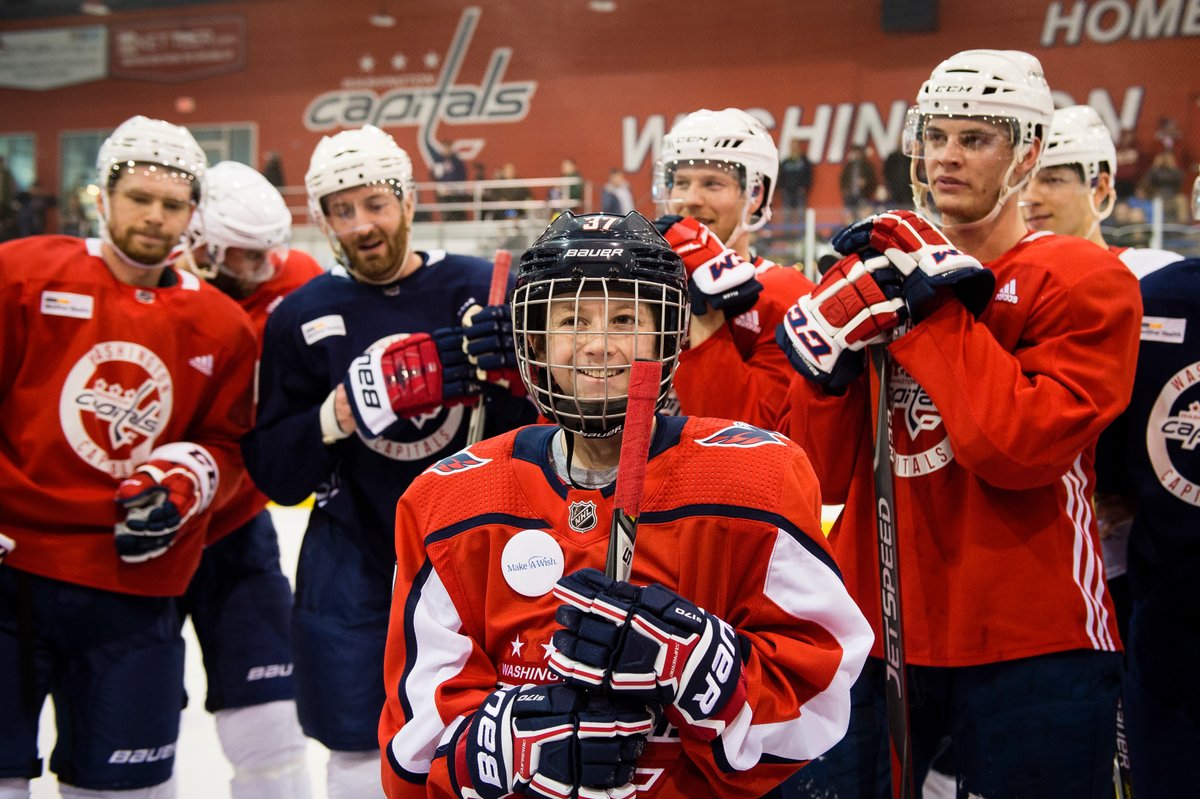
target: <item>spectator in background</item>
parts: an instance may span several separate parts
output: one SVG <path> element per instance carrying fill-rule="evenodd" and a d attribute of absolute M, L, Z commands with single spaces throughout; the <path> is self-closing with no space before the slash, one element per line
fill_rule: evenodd
<path fill-rule="evenodd" d="M 22 191 L 17 194 L 17 236 L 22 237 L 47 233 L 47 216 L 49 209 L 56 206 L 56 197 L 44 191 L 39 181 L 35 179 L 27 190 Z"/>
<path fill-rule="evenodd" d="M 852 145 L 848 153 L 840 175 L 839 181 L 846 215 L 847 224 L 870 214 L 872 201 L 878 184 L 878 179 L 875 168 L 868 158 L 866 148 L 861 145 Z"/>
<path fill-rule="evenodd" d="M 571 158 L 563 158 L 561 165 L 561 177 L 571 182 L 566 184 L 565 191 L 563 186 L 552 186 L 547 196 L 556 215 L 563 210 L 572 210 L 577 213 L 581 210 L 583 195 L 583 181 L 578 172 L 575 160 Z M 562 202 L 565 198 L 569 203 Z"/>
<path fill-rule="evenodd" d="M 0 242 L 13 238 L 17 235 L 17 185 L 4 156 L 0 156 Z"/>
<path fill-rule="evenodd" d="M 277 151 L 268 151 L 263 165 L 262 174 L 268 181 L 272 185 L 278 188 L 286 186 L 281 157 Z"/>
<path fill-rule="evenodd" d="M 779 187 L 782 195 L 783 211 L 783 224 L 790 226 L 802 226 L 808 195 L 811 188 L 813 177 L 813 165 L 806 152 L 806 142 L 799 139 L 793 139 L 790 144 L 788 157 L 782 160 L 779 167 Z"/>
<path fill-rule="evenodd" d="M 85 214 L 80 198 L 76 193 L 72 192 L 66 196 L 65 205 L 59 214 L 59 232 L 63 235 L 85 238 L 90 234 L 90 223 Z"/>
<path fill-rule="evenodd" d="M 605 184 L 602 196 L 602 213 L 623 216 L 636 209 L 632 191 L 622 170 L 614 167 L 610 170 L 608 182 Z"/>
<path fill-rule="evenodd" d="M 533 198 L 528 187 L 507 185 L 491 189 L 486 194 L 486 198 L 493 201 L 519 203 L 523 203 Z M 506 208 L 497 208 L 485 213 L 485 218 L 496 219 L 519 219 L 527 216 L 527 209 L 517 206 Z M 515 163 L 507 162 L 497 172 L 495 176 L 497 180 L 513 181 L 518 179 Z"/>
<path fill-rule="evenodd" d="M 1135 133 L 1131 128 L 1121 131 L 1116 147 L 1116 157 L 1115 186 L 1118 196 L 1124 198 L 1133 194 L 1142 176 L 1142 157 L 1136 143 Z"/>
<path fill-rule="evenodd" d="M 1175 119 L 1168 117 L 1162 117 L 1159 121 L 1154 137 L 1161 145 L 1163 151 L 1171 152 L 1178 159 L 1178 152 L 1177 148 L 1183 133 Z"/>
<path fill-rule="evenodd" d="M 467 180 L 466 166 L 454 151 L 450 142 L 443 140 L 433 142 L 434 163 L 430 166 L 434 180 L 440 183 L 460 183 Z M 469 200 L 469 195 L 460 188 L 437 189 L 436 194 L 439 203 L 457 203 Z M 441 221 L 464 221 L 467 217 L 466 210 L 440 210 Z"/>
<path fill-rule="evenodd" d="M 913 208 L 911 184 L 911 159 L 903 153 L 902 148 L 897 147 L 885 158 L 882 169 L 884 185 L 886 189 L 886 199 L 887 207 L 909 209 Z"/>
<path fill-rule="evenodd" d="M 1163 202 L 1165 220 L 1171 222 L 1186 222 L 1186 203 L 1181 190 L 1183 179 L 1183 172 L 1178 166 L 1174 152 L 1165 149 L 1154 157 L 1150 167 L 1143 176 L 1140 188 L 1149 199 L 1160 198 Z"/>

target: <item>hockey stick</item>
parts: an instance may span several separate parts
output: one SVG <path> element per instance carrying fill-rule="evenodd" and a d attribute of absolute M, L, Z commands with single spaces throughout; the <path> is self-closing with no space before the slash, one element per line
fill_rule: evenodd
<path fill-rule="evenodd" d="M 503 303 L 507 289 L 507 284 L 512 258 L 511 253 L 506 250 L 498 249 L 495 254 L 493 268 L 487 301 L 489 307 Z M 483 438 L 485 419 L 484 397 L 480 395 L 477 403 L 472 409 L 468 424 L 467 445 L 478 443 Z"/>
<path fill-rule="evenodd" d="M 613 579 L 627 581 L 631 573 L 639 512 L 642 498 L 655 406 L 659 391 L 662 365 L 655 361 L 637 361 L 631 365 L 627 402 L 618 467 L 605 575 Z"/>
<path fill-rule="evenodd" d="M 1117 725 L 1116 729 L 1117 747 L 1114 762 L 1114 789 L 1115 799 L 1132 799 L 1133 795 L 1131 765 L 1125 726 L 1125 720 L 1122 699 L 1118 698 L 1117 713 Z"/>
<path fill-rule="evenodd" d="M 907 690 L 898 557 L 894 526 L 895 506 L 893 477 L 889 358 L 884 343 L 870 347 L 879 385 L 878 414 L 874 445 L 874 477 L 877 507 L 878 560 L 880 577 L 884 652 L 887 665 L 886 695 L 892 770 L 892 795 L 901 799 L 911 799 L 915 794 L 914 788 Z"/>

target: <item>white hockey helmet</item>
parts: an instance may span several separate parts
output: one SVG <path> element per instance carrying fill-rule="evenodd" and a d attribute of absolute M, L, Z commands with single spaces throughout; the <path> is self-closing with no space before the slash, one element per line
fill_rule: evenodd
<path fill-rule="evenodd" d="M 159 264 L 143 264 L 130 259 L 112 240 L 108 216 L 110 208 L 109 190 L 122 171 L 131 171 L 138 165 L 146 165 L 154 169 L 165 167 L 162 178 L 190 183 L 193 203 L 203 203 L 207 156 L 188 129 L 168 122 L 137 115 L 126 120 L 118 126 L 100 146 L 97 157 L 97 178 L 102 200 L 98 207 L 100 236 L 124 262 L 132 266 L 151 269 L 163 266 L 175 257 L 175 253 Z"/>
<path fill-rule="evenodd" d="M 941 62 L 922 85 L 915 105 L 908 110 L 903 138 L 903 152 L 913 157 L 912 180 L 914 199 L 918 208 L 926 213 L 930 212 L 927 201 L 929 186 L 919 176 L 918 161 L 923 155 L 923 139 L 926 125 L 932 118 L 983 118 L 998 123 L 1007 123 L 1010 129 L 1013 157 L 996 205 L 996 211 L 1028 179 L 1028 175 L 1014 187 L 1006 185 L 1016 165 L 1025 158 L 1036 139 L 1044 140 L 1054 112 L 1052 95 L 1038 58 L 1022 51 L 977 49 L 960 52 Z"/>
<path fill-rule="evenodd" d="M 653 190 L 655 199 L 669 213 L 668 202 L 675 169 L 682 165 L 706 165 L 734 167 L 748 200 L 743 222 L 747 230 L 758 230 L 770 220 L 771 204 L 779 167 L 779 153 L 774 140 L 761 122 L 749 113 L 737 108 L 727 108 L 719 111 L 702 109 L 689 114 L 677 123 L 664 137 L 660 158 L 655 170 Z"/>
<path fill-rule="evenodd" d="M 136 163 L 165 166 L 194 181 L 194 196 L 199 201 L 207 164 L 207 156 L 190 132 L 184 127 L 138 115 L 120 124 L 100 146 L 97 158 L 98 183 L 102 191 L 107 191 L 120 170 Z"/>
<path fill-rule="evenodd" d="M 231 247 L 268 253 L 261 269 L 253 275 L 231 275 L 249 282 L 264 282 L 273 276 L 276 263 L 284 259 L 291 236 L 292 214 L 278 189 L 256 170 L 240 162 L 224 161 L 209 168 L 206 178 L 207 197 L 203 208 L 194 214 L 188 233 L 191 249 L 204 245 L 208 261 L 207 265 L 196 264 L 198 273 L 209 280 L 225 270 L 226 250 Z"/>
<path fill-rule="evenodd" d="M 1112 174 L 1116 164 L 1116 151 L 1110 132 L 1096 110 L 1086 105 L 1077 105 L 1055 110 L 1049 132 L 1038 167 L 1067 166 L 1077 164 L 1082 168 L 1084 181 L 1091 183 L 1097 179 L 1102 171 Z"/>
<path fill-rule="evenodd" d="M 376 185 L 388 188 L 401 199 L 406 195 L 415 197 L 412 162 L 409 156 L 395 141 L 392 136 L 374 125 L 367 124 L 357 129 L 346 130 L 321 139 L 314 151 L 305 178 L 310 216 L 325 234 L 340 262 L 349 269 L 350 263 L 337 237 L 330 228 L 323 204 L 324 199 L 333 193 L 354 187 Z"/>

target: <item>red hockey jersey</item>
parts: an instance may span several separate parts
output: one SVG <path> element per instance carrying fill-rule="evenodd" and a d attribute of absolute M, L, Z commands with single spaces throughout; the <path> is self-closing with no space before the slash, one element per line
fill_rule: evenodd
<path fill-rule="evenodd" d="M 172 286 L 149 289 L 119 283 L 99 256 L 100 241 L 50 236 L 21 239 L 0 245 L 0 529 L 18 542 L 5 565 L 60 580 L 123 593 L 160 596 L 182 595 L 198 563 L 205 538 L 208 515 L 195 518 L 164 555 L 137 565 L 120 561 L 112 539 L 119 512 L 113 499 L 118 483 L 144 461 L 157 446 L 184 440 L 207 448 L 222 474 L 214 506 L 227 500 L 235 486 L 225 477 L 242 474 L 238 440 L 251 424 L 255 346 L 254 329 L 234 302 L 190 273 L 176 271 Z"/>
<path fill-rule="evenodd" d="M 735 419 L 765 427 L 774 427 L 784 403 L 793 370 L 784 353 L 775 343 L 775 330 L 787 311 L 799 297 L 809 293 L 815 285 L 798 270 L 755 259 L 763 289 L 752 309 L 730 319 L 707 340 L 681 353 L 673 385 L 682 415 Z"/>
<path fill-rule="evenodd" d="M 730 623 L 747 645 L 748 712 L 710 744 L 661 724 L 639 762 L 635 779 L 642 796 L 695 799 L 701 796 L 758 797 L 843 736 L 850 712 L 848 689 L 860 671 L 872 638 L 867 623 L 845 590 L 821 531 L 818 487 L 803 452 L 779 433 L 718 420 L 660 416 L 651 449 L 631 582 L 662 583 Z M 387 701 L 380 723 L 384 784 L 389 797 L 453 796 L 444 757 L 435 757 L 435 749 L 496 687 L 556 681 L 548 666 L 558 602 L 549 591 L 559 577 L 587 566 L 603 568 L 608 545 L 612 491 L 569 488 L 553 471 L 547 455 L 555 426 L 533 426 L 480 443 L 432 466 L 414 482 L 398 503 L 396 525 L 397 571 L 385 663 Z"/>
<path fill-rule="evenodd" d="M 310 279 L 322 273 L 324 269 L 309 255 L 301 250 L 289 250 L 287 259 L 281 264 L 272 278 L 239 303 L 249 316 L 258 336 L 258 351 L 261 355 L 263 333 L 270 314 L 283 298 Z M 269 500 L 254 484 L 247 475 L 229 502 L 214 511 L 209 528 L 208 543 L 212 544 L 242 526 L 261 512 Z"/>
<path fill-rule="evenodd" d="M 912 665 L 968 666 L 1073 649 L 1117 650 L 1120 646 L 1111 601 L 1106 591 L 1097 532 L 1092 510 L 1094 449 L 1099 434 L 1130 401 L 1141 316 L 1137 280 L 1114 256 L 1084 239 L 1033 233 L 989 265 L 996 276 L 996 297 L 977 322 L 956 302 L 946 304 L 888 347 L 893 359 L 890 406 L 894 453 L 896 516 L 906 655 Z M 851 590 L 878 633 L 881 618 L 872 455 L 875 382 L 860 378 L 843 397 L 829 397 L 798 376 L 790 391 L 791 409 L 784 428 L 808 452 L 828 503 L 846 503 L 830 539 Z"/>

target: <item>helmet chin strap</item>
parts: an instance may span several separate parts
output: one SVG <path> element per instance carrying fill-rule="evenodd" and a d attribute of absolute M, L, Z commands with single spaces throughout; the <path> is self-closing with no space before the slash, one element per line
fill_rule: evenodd
<path fill-rule="evenodd" d="M 406 232 L 402 257 L 396 270 L 384 279 L 374 279 L 366 277 L 353 267 L 351 258 L 339 239 L 328 227 L 324 232 L 335 254 L 336 259 L 356 281 L 370 285 L 386 285 L 395 281 L 400 277 L 413 251 L 411 246 L 412 234 L 411 224 Z M 347 232 L 353 233 L 359 230 L 369 229 L 369 224 L 351 229 Z"/>
<path fill-rule="evenodd" d="M 112 238 L 107 209 L 110 201 L 106 189 L 102 193 L 102 202 L 98 214 L 100 218 L 99 235 L 102 242 L 108 246 L 121 262 L 130 267 L 149 271 L 163 268 L 172 262 L 175 256 L 174 247 L 161 262 L 150 264 L 137 261 L 128 256 Z"/>
<path fill-rule="evenodd" d="M 959 222 L 947 222 L 940 212 L 935 212 L 929 207 L 928 198 L 931 189 L 929 184 L 919 181 L 917 177 L 917 159 L 913 157 L 910 172 L 915 204 L 922 215 L 937 220 L 937 225 L 947 232 L 954 231 L 959 233 L 988 225 L 996 219 L 1009 199 L 1018 193 L 1032 177 L 1033 169 L 1014 185 L 1009 184 L 1018 164 L 1024 159 L 1027 152 L 1023 147 L 1022 150 L 1014 153 L 1002 180 L 1004 188 L 1000 192 L 993 206 L 988 213 L 978 219 Z"/>

